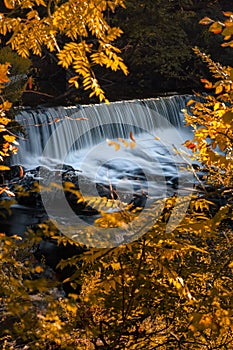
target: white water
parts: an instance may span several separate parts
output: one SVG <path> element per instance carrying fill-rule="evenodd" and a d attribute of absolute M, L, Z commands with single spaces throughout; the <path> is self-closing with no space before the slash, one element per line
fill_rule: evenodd
<path fill-rule="evenodd" d="M 83 196 L 99 196 L 96 184 L 111 185 L 116 191 L 120 200 L 128 204 L 135 195 L 141 197 L 144 192 L 147 196 L 147 208 L 159 198 L 163 198 L 174 193 L 179 197 L 191 193 L 193 185 L 193 175 L 186 170 L 189 159 L 183 154 L 178 154 L 185 150 L 182 145 L 185 140 L 192 138 L 191 130 L 184 127 L 184 117 L 182 111 L 190 96 L 174 96 L 163 98 L 116 102 L 108 104 L 68 107 L 25 109 L 15 117 L 25 127 L 28 137 L 24 142 L 20 142 L 20 152 L 12 158 L 12 164 L 23 164 L 28 170 L 41 165 L 53 169 L 62 164 L 71 165 L 74 169 L 79 170 L 79 185 Z M 97 246 L 113 246 L 119 243 L 116 238 L 118 232 L 109 240 L 97 239 Z M 75 233 L 80 225 L 79 220 L 74 226 L 71 233 L 64 233 L 73 239 L 86 243 L 85 239 Z M 62 224 L 62 232 L 66 229 L 68 223 L 77 219 L 71 212 L 64 220 L 58 219 Z M 141 235 L 144 229 L 130 228 L 127 234 L 136 230 Z M 50 209 L 46 207 L 49 216 L 53 216 L 54 207 Z M 120 145 L 119 151 L 114 149 L 116 144 L 108 145 L 113 141 Z M 62 212 L 66 208 L 63 199 Z M 124 139 L 128 144 L 122 142 L 119 138 Z M 177 212 L 174 216 L 177 224 Z M 171 216 L 170 225 L 174 224 Z M 148 229 L 150 226 L 150 221 L 148 221 Z M 47 197 L 51 197 L 50 191 Z M 95 234 L 99 235 L 99 229 Z M 185 213 L 181 212 L 180 217 Z M 55 215 L 56 219 L 60 214 Z M 135 138 L 136 143 L 132 143 Z M 46 195 L 42 198 L 46 200 Z"/>
<path fill-rule="evenodd" d="M 59 133 L 59 138 L 54 137 L 54 146 L 49 156 L 53 159 L 61 159 L 70 142 L 74 144 L 73 150 L 89 148 L 107 139 L 113 139 L 116 137 L 129 138 L 130 130 L 135 134 L 140 134 L 140 129 L 150 133 L 152 137 L 161 135 L 161 131 L 168 144 L 177 141 L 177 136 L 168 131 L 175 128 L 181 137 L 184 132 L 183 127 L 183 115 L 181 111 L 189 97 L 187 96 L 171 96 L 173 97 L 142 100 L 125 101 L 106 104 L 67 107 L 43 108 L 39 108 L 35 110 L 30 109 L 26 109 L 20 112 L 16 117 L 20 124 L 23 125 L 27 133 L 27 138 L 21 142 L 19 152 L 12 160 L 14 164 L 22 164 L 28 167 L 39 163 L 44 160 L 40 159 L 43 153 L 46 144 L 49 138 L 62 123 L 66 124 L 62 133 Z M 167 136 L 164 136 L 166 130 Z"/>
<path fill-rule="evenodd" d="M 30 169 L 42 164 L 53 169 L 57 164 L 64 163 L 70 165 L 79 170 L 94 182 L 111 183 L 119 186 L 119 179 L 124 184 L 123 178 L 127 178 L 131 175 L 143 172 L 146 177 L 153 177 L 158 182 L 159 178 L 170 177 L 177 177 L 177 167 L 184 160 L 174 154 L 174 145 L 178 150 L 182 150 L 182 142 L 191 137 L 189 129 L 184 128 L 184 119 L 182 111 L 189 96 L 173 96 L 164 98 L 116 102 L 107 104 L 67 107 L 41 108 L 34 110 L 26 109 L 19 113 L 16 118 L 24 127 L 27 133 L 27 139 L 20 143 L 20 150 L 12 159 L 12 164 L 21 164 Z M 126 147 L 116 139 L 120 137 L 131 143 L 130 132 L 135 136 L 136 144 L 134 148 Z M 113 146 L 108 146 L 107 139 L 117 141 L 121 146 L 117 153 Z M 130 177 L 134 179 L 135 175 Z M 156 183 L 157 192 L 158 187 Z"/>

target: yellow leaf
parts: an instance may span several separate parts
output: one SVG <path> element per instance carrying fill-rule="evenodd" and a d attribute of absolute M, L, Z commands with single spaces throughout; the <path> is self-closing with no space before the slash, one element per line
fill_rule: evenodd
<path fill-rule="evenodd" d="M 108 140 L 106 140 L 109 146 L 114 146 L 115 147 L 115 151 L 118 151 L 120 148 L 120 144 L 117 143 L 117 142 L 110 140 L 106 139 Z"/>
<path fill-rule="evenodd" d="M 8 142 L 13 143 L 15 140 L 16 139 L 15 136 L 5 135 L 3 135 L 3 138 Z"/>
<path fill-rule="evenodd" d="M 136 143 L 134 142 L 130 142 L 130 148 L 133 149 L 136 145 Z"/>
<path fill-rule="evenodd" d="M 10 170 L 10 168 L 8 166 L 0 165 L 0 171 Z"/>
<path fill-rule="evenodd" d="M 201 82 L 204 83 L 205 83 L 205 88 L 212 88 L 212 83 L 210 82 L 206 79 L 201 79 Z"/>
<path fill-rule="evenodd" d="M 0 120 L 0 124 L 7 125 L 10 121 L 11 120 L 5 117 L 1 117 Z M 1 109 L 1 104 L 0 107 Z"/>
<path fill-rule="evenodd" d="M 187 103 L 186 105 L 189 106 L 197 101 L 190 99 Z"/>
<path fill-rule="evenodd" d="M 5 240 L 5 244 L 9 246 L 13 244 L 12 243 L 10 240 Z"/>
<path fill-rule="evenodd" d="M 215 90 L 216 95 L 217 94 L 220 94 L 223 90 L 223 86 L 222 85 L 218 85 Z"/>
<path fill-rule="evenodd" d="M 121 266 L 119 262 L 115 263 L 112 263 L 111 266 L 113 269 L 114 270 L 120 270 L 121 268 Z"/>
<path fill-rule="evenodd" d="M 10 64 L 8 63 L 4 63 L 6 64 L 0 64 L 0 84 L 3 83 L 9 82 L 9 78 L 7 77 L 9 66 L 10 68 Z"/>
<path fill-rule="evenodd" d="M 127 148 L 129 144 L 128 143 L 127 141 L 121 138 L 118 138 L 119 141 L 123 143 L 123 145 Z"/>
<path fill-rule="evenodd" d="M 13 104 L 8 101 L 4 101 L 2 105 L 0 105 L 0 108 L 1 106 L 4 110 L 8 110 L 13 106 L 11 105 Z"/>
<path fill-rule="evenodd" d="M 214 110 L 217 111 L 215 110 L 219 109 L 220 105 L 220 103 L 218 102 L 214 104 Z"/>

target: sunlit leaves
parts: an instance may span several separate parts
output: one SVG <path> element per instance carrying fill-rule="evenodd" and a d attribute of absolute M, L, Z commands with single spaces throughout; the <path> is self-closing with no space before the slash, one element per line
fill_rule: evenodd
<path fill-rule="evenodd" d="M 209 27 L 209 31 L 213 32 L 214 34 L 218 34 L 222 32 L 222 27 L 221 23 L 217 22 L 215 22 Z"/>
<path fill-rule="evenodd" d="M 100 101 L 106 101 L 105 94 L 96 77 L 94 71 L 94 66 L 97 65 L 112 69 L 114 71 L 121 70 L 124 74 L 128 73 L 127 68 L 119 56 L 120 50 L 112 45 L 113 41 L 123 33 L 119 28 L 110 26 L 105 17 L 105 12 L 108 8 L 113 12 L 117 6 L 125 6 L 123 1 L 104 1 L 93 0 L 86 2 L 75 3 L 71 0 L 67 0 L 52 7 L 50 3 L 46 4 L 43 0 L 35 0 L 31 1 L 25 0 L 17 3 L 18 9 L 22 8 L 26 10 L 15 17 L 10 17 L 1 15 L 2 19 L 0 23 L 0 33 L 4 35 L 11 34 L 8 43 L 15 50 L 23 57 L 27 57 L 32 53 L 41 57 L 44 45 L 52 52 L 57 51 L 58 63 L 66 69 L 73 68 L 77 75 L 69 80 L 77 89 L 82 82 L 85 90 L 91 90 L 90 97 L 97 96 Z M 62 34 L 71 40 L 62 47 L 58 40 Z M 47 14 L 46 11 L 43 18 L 36 7 L 41 5 L 47 8 Z M 10 10 L 13 5 L 13 0 L 4 0 Z M 86 41 L 93 43 L 87 45 Z"/>
<path fill-rule="evenodd" d="M 131 131 L 129 136 L 131 141 L 127 141 L 127 140 L 121 138 L 117 138 L 117 141 L 115 141 L 107 139 L 106 141 L 109 146 L 114 146 L 115 151 L 118 151 L 121 147 L 122 144 L 125 148 L 129 148 L 128 147 L 132 149 L 136 146 L 136 141 L 132 132 L 133 131 Z"/>
<path fill-rule="evenodd" d="M 0 92 L 1 92 L 4 86 L 4 82 L 5 83 L 9 82 L 9 77 L 7 75 L 9 71 L 10 64 L 8 63 L 4 64 L 1 64 L 0 67 Z"/>
<path fill-rule="evenodd" d="M 230 11 L 226 11 L 222 14 L 226 17 L 225 21 L 221 22 L 219 21 L 215 21 L 207 17 L 205 17 L 198 23 L 205 25 L 210 25 L 209 27 L 209 31 L 215 34 L 221 34 L 226 42 L 222 43 L 223 48 L 224 47 L 233 47 L 233 40 L 231 40 L 233 33 L 233 13 Z"/>
<path fill-rule="evenodd" d="M 0 159 L 0 163 L 2 163 L 6 157 L 10 156 L 12 153 L 16 153 L 18 148 L 14 145 L 18 143 L 16 141 L 16 136 L 8 131 L 7 127 L 8 125 L 11 121 L 10 119 L 6 117 L 6 113 L 12 106 L 12 104 L 8 101 L 4 101 L 2 97 L 2 102 L 0 105 Z M 7 63 L 5 64 L 0 64 L 0 91 L 1 93 L 4 88 L 4 83 L 6 83 L 9 81 L 8 74 L 8 70 L 11 64 Z M 1 165 L 0 171 L 4 170 L 4 165 Z"/>
<path fill-rule="evenodd" d="M 205 84 L 204 87 L 207 88 L 212 88 L 213 86 L 211 82 L 210 82 L 206 79 L 201 79 L 201 82 Z"/>
<path fill-rule="evenodd" d="M 15 5 L 15 0 L 4 0 L 4 5 L 5 5 L 7 9 L 14 9 Z"/>
<path fill-rule="evenodd" d="M 213 20 L 208 17 L 204 17 L 203 19 L 199 21 L 200 24 L 207 25 L 213 23 Z"/>

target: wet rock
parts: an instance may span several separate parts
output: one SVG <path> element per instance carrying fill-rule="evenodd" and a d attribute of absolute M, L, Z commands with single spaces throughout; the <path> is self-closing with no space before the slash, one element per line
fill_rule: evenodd
<path fill-rule="evenodd" d="M 20 205 L 28 206 L 32 208 L 50 208 L 63 209 L 65 198 L 72 210 L 78 215 L 96 215 L 98 212 L 90 207 L 84 202 L 78 203 L 78 193 L 74 191 L 79 191 L 79 181 L 80 171 L 68 165 L 58 165 L 52 170 L 45 166 L 41 166 L 27 171 L 24 177 L 12 185 L 12 191 L 15 193 L 17 201 Z M 40 195 L 42 190 L 42 196 Z"/>

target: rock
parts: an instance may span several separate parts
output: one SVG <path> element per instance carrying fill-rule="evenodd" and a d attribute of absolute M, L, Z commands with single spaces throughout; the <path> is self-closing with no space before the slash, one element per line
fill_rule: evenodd
<path fill-rule="evenodd" d="M 72 167 L 68 165 L 58 165 L 52 170 L 45 166 L 41 166 L 26 172 L 25 176 L 12 186 L 12 190 L 15 192 L 17 200 L 19 204 L 35 208 L 43 208 L 45 206 L 52 208 L 63 208 L 64 192 L 67 201 L 74 212 L 78 215 L 85 215 L 89 216 L 98 214 L 98 211 L 90 207 L 84 202 L 78 203 L 78 196 L 73 192 L 74 190 L 79 191 L 79 181 L 80 171 L 76 170 Z M 40 186 L 41 186 L 49 189 L 43 192 L 43 201 L 39 190 Z M 71 183 L 73 186 L 71 191 L 67 190 L 66 183 Z"/>

